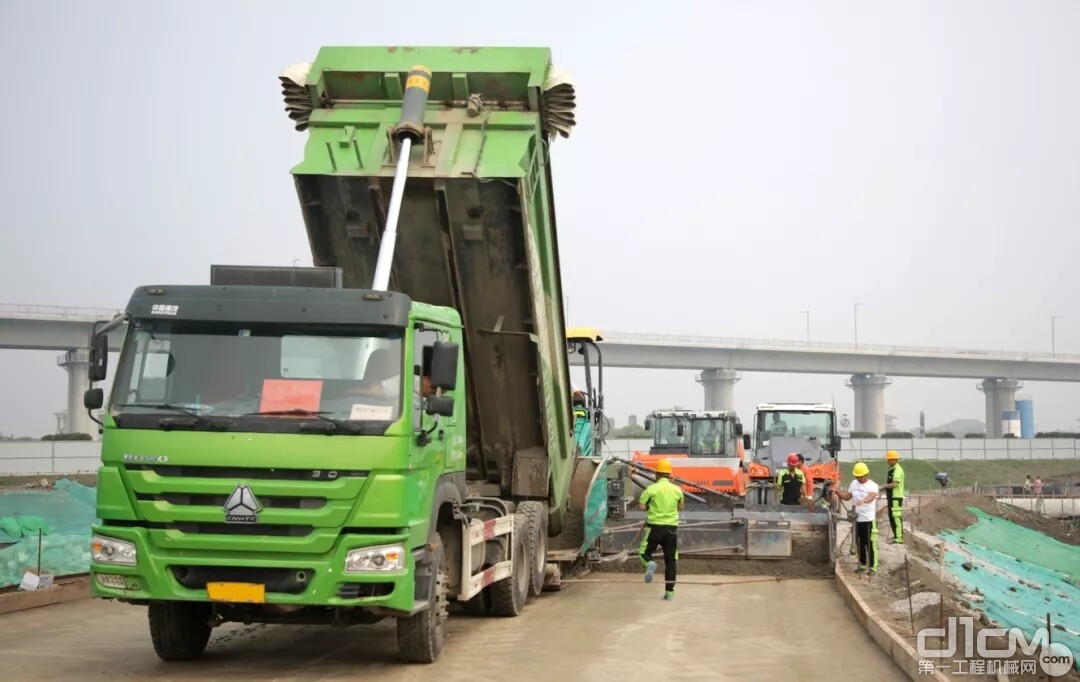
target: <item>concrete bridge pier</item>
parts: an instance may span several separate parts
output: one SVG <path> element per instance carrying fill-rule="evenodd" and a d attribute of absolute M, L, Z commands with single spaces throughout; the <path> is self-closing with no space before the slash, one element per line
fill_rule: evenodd
<path fill-rule="evenodd" d="M 891 384 L 891 380 L 883 374 L 854 374 L 845 384 L 854 390 L 854 431 L 874 433 L 880 436 L 885 430 L 885 418 L 884 391 L 887 386 Z"/>
<path fill-rule="evenodd" d="M 66 428 L 66 433 L 85 433 L 94 437 L 97 426 L 90 418 L 83 404 L 83 397 L 85 392 L 89 387 L 88 369 L 89 365 L 89 348 L 71 349 L 58 356 L 57 361 L 58 366 L 62 367 L 68 372 L 68 386 Z"/>
<path fill-rule="evenodd" d="M 1001 438 L 1003 434 L 1002 425 L 1002 411 L 1015 409 L 1015 401 L 1017 390 L 1023 386 L 1017 379 L 989 378 L 977 384 L 976 389 L 985 393 L 985 410 L 986 438 Z"/>
<path fill-rule="evenodd" d="M 736 370 L 728 369 L 705 369 L 696 380 L 704 387 L 704 410 L 709 411 L 721 411 L 734 410 L 734 384 L 742 378 Z"/>

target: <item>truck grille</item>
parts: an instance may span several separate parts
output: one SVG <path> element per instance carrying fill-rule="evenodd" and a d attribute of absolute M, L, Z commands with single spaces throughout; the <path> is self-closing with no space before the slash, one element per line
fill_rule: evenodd
<path fill-rule="evenodd" d="M 155 544 L 172 549 L 208 549 L 218 542 L 230 552 L 259 551 L 324 553 L 331 550 L 342 528 L 348 526 L 353 508 L 366 480 L 367 471 L 195 466 L 127 465 L 125 471 L 133 491 L 140 516 L 146 523 Z"/>

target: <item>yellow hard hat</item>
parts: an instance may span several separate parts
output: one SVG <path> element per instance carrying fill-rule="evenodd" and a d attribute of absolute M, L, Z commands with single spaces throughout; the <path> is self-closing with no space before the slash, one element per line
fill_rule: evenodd
<path fill-rule="evenodd" d="M 655 470 L 657 473 L 670 474 L 672 473 L 672 466 L 670 460 L 666 458 L 659 460 L 656 466 Z"/>
<path fill-rule="evenodd" d="M 900 457 L 898 451 L 893 450 L 889 450 L 886 454 L 886 460 L 898 460 Z"/>
<path fill-rule="evenodd" d="M 863 476 L 869 474 L 869 469 L 867 465 L 863 462 L 859 462 L 854 465 L 853 470 L 853 475 L 857 477 Z"/>

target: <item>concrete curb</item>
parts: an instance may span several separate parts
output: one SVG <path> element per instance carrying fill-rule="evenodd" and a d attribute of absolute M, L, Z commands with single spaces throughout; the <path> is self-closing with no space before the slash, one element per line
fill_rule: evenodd
<path fill-rule="evenodd" d="M 0 595 L 0 615 L 90 597 L 91 590 L 88 576 L 83 575 L 66 578 L 50 587 L 38 590 L 28 591 L 15 591 Z"/>
<path fill-rule="evenodd" d="M 912 680 L 935 680 L 939 682 L 950 682 L 950 678 L 938 670 L 931 673 L 920 673 L 918 665 L 920 658 L 916 650 L 886 624 L 877 620 L 872 610 L 857 592 L 840 567 L 839 549 L 846 546 L 852 535 L 854 526 L 850 526 L 846 534 L 837 544 L 837 558 L 834 565 L 835 582 L 838 590 L 851 610 L 856 620 L 878 645 L 893 661 L 898 668 Z M 879 507 L 874 514 L 879 519 L 883 514 L 883 508 Z"/>
<path fill-rule="evenodd" d="M 837 588 L 848 604 L 855 618 L 871 637 L 902 671 L 912 680 L 924 680 L 931 679 L 940 682 L 949 682 L 949 678 L 936 669 L 932 674 L 920 673 L 918 664 L 920 659 L 916 651 L 886 624 L 878 621 L 870 608 L 858 594 L 843 572 L 837 569 L 835 576 Z"/>

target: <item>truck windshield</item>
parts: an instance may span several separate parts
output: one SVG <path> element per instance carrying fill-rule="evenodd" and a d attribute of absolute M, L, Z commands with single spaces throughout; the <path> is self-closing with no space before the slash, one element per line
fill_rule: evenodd
<path fill-rule="evenodd" d="M 666 416 L 660 416 L 655 419 L 655 426 L 654 445 L 687 445 L 689 430 L 685 417 Z M 684 431 L 682 436 L 678 435 L 677 427 L 680 422 L 684 424 Z"/>
<path fill-rule="evenodd" d="M 261 422 L 298 423 L 305 413 L 316 413 L 332 420 L 390 422 L 401 415 L 402 369 L 403 364 L 401 331 L 336 326 L 292 325 L 288 326 L 166 320 L 136 320 L 126 340 L 110 402 L 112 413 L 138 423 L 137 415 L 152 415 L 159 420 L 163 413 L 182 418 L 185 411 L 209 423 L 226 417 L 231 430 L 264 430 L 244 426 Z"/>
<path fill-rule="evenodd" d="M 718 455 L 724 453 L 725 431 L 725 422 L 721 419 L 694 419 L 691 431 L 690 456 L 703 456 Z"/>
<path fill-rule="evenodd" d="M 761 441 L 768 441 L 771 437 L 780 436 L 817 438 L 825 448 L 833 445 L 832 438 L 834 431 L 833 416 L 830 412 L 810 411 L 764 411 L 758 413 L 757 422 L 757 432 Z"/>

